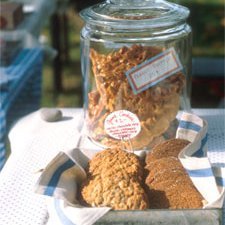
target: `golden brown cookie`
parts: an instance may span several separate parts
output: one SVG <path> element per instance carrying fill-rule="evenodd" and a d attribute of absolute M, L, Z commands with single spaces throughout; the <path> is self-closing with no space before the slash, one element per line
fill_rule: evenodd
<path fill-rule="evenodd" d="M 188 209 L 202 208 L 203 206 L 203 198 L 194 186 L 193 184 L 189 183 L 185 183 L 179 182 L 181 183 L 176 183 L 165 191 L 166 195 L 170 202 L 170 208 L 177 209 L 179 208 Z"/>
<path fill-rule="evenodd" d="M 125 173 L 131 176 L 142 177 L 143 175 L 143 167 L 140 160 L 136 155 L 122 150 L 118 147 L 117 148 L 109 149 L 104 150 L 96 154 L 89 163 L 88 169 L 88 173 L 92 175 L 93 176 L 99 174 L 110 175 L 114 173 L 115 174 L 118 172 L 127 172 Z"/>
<path fill-rule="evenodd" d="M 151 174 L 149 173 L 146 179 L 146 183 L 151 189 L 151 187 L 155 187 L 158 184 L 165 182 L 167 182 L 167 185 L 169 185 L 169 181 L 171 183 L 173 183 L 179 180 L 185 181 L 189 181 L 189 179 L 187 179 L 188 175 L 184 169 L 166 169 L 166 168 L 164 169 Z"/>
<path fill-rule="evenodd" d="M 87 205 L 92 206 L 107 206 L 112 208 L 116 210 L 124 210 L 145 209 L 149 207 L 148 198 L 142 185 L 143 168 L 140 161 L 137 156 L 132 153 L 129 153 L 119 149 L 118 147 L 114 149 L 107 149 L 103 151 L 96 154 L 89 163 L 88 172 L 88 178 L 82 186 L 81 191 L 81 195 L 83 200 Z"/>
<path fill-rule="evenodd" d="M 152 163 L 154 161 L 161 158 L 173 156 L 174 157 L 178 157 L 178 155 L 183 148 L 187 146 L 190 142 L 188 140 L 180 139 L 171 139 L 157 145 L 147 154 L 146 159 L 146 164 Z"/>
<path fill-rule="evenodd" d="M 147 177 L 145 181 L 146 185 L 149 187 L 148 192 L 149 199 L 150 203 L 150 208 L 169 208 L 174 209 L 183 208 L 202 208 L 203 204 L 203 198 L 194 186 L 189 176 L 185 170 L 177 157 L 170 156 L 166 157 L 160 158 L 161 154 L 156 154 L 156 157 L 159 157 L 159 159 L 152 157 L 148 157 L 146 168 L 149 172 Z M 174 151 L 172 151 L 172 155 L 174 155 Z"/>
<path fill-rule="evenodd" d="M 174 157 L 169 157 L 165 158 L 162 158 L 154 161 L 147 164 L 146 164 L 145 168 L 150 171 L 151 174 L 154 174 L 158 172 L 159 171 L 170 169 L 174 170 L 175 169 L 183 169 L 183 167 L 178 158 Z"/>
<path fill-rule="evenodd" d="M 165 208 L 176 209 L 191 209 L 202 208 L 203 206 L 203 198 L 193 185 L 194 184 L 179 182 L 177 182 L 167 187 L 166 187 L 162 185 L 160 189 L 159 185 L 155 188 L 150 189 L 148 194 L 151 201 L 150 208 L 161 209 Z"/>
<path fill-rule="evenodd" d="M 116 210 L 124 210 L 147 209 L 149 206 L 148 199 L 146 194 L 144 190 L 139 181 L 134 178 L 128 176 L 122 177 L 124 176 L 119 176 L 115 175 L 104 177 L 98 175 L 94 177 L 94 178 L 90 180 L 83 186 L 81 194 L 82 194 L 82 197 L 87 204 L 93 207 L 97 207 L 106 206 L 110 207 Z"/>

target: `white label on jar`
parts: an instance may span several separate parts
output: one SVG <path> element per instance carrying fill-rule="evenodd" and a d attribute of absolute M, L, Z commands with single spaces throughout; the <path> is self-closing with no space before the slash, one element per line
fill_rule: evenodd
<path fill-rule="evenodd" d="M 156 85 L 156 84 L 177 72 L 183 70 L 183 67 L 176 52 L 174 48 L 170 48 L 165 51 L 146 61 L 138 65 L 130 70 L 126 72 L 126 75 L 134 93 L 134 94 L 138 94 L 152 86 Z"/>
<path fill-rule="evenodd" d="M 112 137 L 116 139 L 123 140 L 128 140 L 133 138 L 136 136 L 137 136 L 141 129 L 140 122 L 137 116 L 129 111 L 125 110 L 119 110 L 111 113 L 107 116 L 104 123 L 104 127 L 107 134 Z"/>

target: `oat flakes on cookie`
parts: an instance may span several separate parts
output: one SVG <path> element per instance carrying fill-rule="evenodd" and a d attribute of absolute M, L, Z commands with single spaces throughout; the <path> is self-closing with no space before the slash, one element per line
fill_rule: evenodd
<path fill-rule="evenodd" d="M 143 187 L 141 176 L 143 173 L 143 168 L 137 156 L 132 153 L 129 153 L 119 149 L 107 149 L 99 153 L 90 161 L 88 169 L 88 176 L 87 180 L 83 184 L 81 190 L 81 194 L 82 198 L 87 205 L 95 207 L 107 206 L 113 209 L 118 210 L 125 210 L 146 209 L 149 207 L 148 198 Z"/>
<path fill-rule="evenodd" d="M 96 154 L 89 163 L 87 172 L 93 176 L 96 175 L 100 174 L 105 175 L 110 175 L 111 173 L 124 172 L 130 176 L 141 177 L 143 176 L 143 167 L 141 163 L 139 158 L 134 154 L 132 154 L 122 150 L 118 147 L 109 150 L 109 149 L 104 150 Z"/>

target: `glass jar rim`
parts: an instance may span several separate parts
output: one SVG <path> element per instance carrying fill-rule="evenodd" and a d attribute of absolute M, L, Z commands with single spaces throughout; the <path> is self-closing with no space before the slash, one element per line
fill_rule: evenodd
<path fill-rule="evenodd" d="M 170 3 L 166 1 L 162 0 L 125 0 L 127 1 L 119 0 L 109 0 L 95 5 L 85 9 L 80 12 L 80 15 L 87 24 L 103 27 L 118 29 L 132 29 L 157 28 L 170 27 L 185 23 L 190 13 L 189 9 L 183 6 L 174 3 Z"/>

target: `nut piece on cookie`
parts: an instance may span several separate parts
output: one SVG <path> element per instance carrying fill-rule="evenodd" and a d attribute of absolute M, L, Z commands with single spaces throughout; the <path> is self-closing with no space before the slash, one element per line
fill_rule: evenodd
<path fill-rule="evenodd" d="M 81 190 L 81 194 L 82 198 L 87 205 L 95 207 L 107 206 L 113 209 L 118 210 L 126 210 L 145 209 L 149 208 L 148 198 L 142 185 L 141 178 L 143 174 L 143 168 L 137 156 L 132 153 L 129 153 L 119 149 L 118 147 L 113 149 L 107 149 L 99 153 L 89 162 L 88 173 L 88 178 L 83 184 Z"/>

